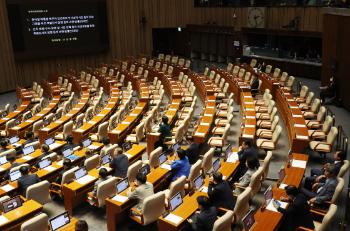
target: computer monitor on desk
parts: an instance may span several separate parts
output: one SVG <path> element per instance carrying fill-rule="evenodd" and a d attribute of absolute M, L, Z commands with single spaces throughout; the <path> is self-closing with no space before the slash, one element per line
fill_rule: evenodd
<path fill-rule="evenodd" d="M 284 167 L 282 167 L 279 172 L 279 175 L 278 184 L 281 184 L 283 181 L 286 175 L 286 173 Z"/>
<path fill-rule="evenodd" d="M 196 190 L 199 190 L 204 184 L 204 179 L 202 175 L 199 175 L 194 181 L 194 186 Z"/>
<path fill-rule="evenodd" d="M 264 193 L 264 197 L 265 199 L 266 205 L 270 203 L 270 202 L 273 198 L 273 193 L 271 184 Z"/>
<path fill-rule="evenodd" d="M 250 210 L 243 218 L 242 220 L 244 231 L 247 231 L 252 230 L 252 226 L 253 227 L 255 223 L 255 219 L 254 217 L 255 213 L 254 210 Z"/>
<path fill-rule="evenodd" d="M 50 225 L 52 231 L 55 231 L 64 226 L 70 223 L 70 218 L 68 213 L 67 211 L 55 217 L 50 219 L 49 221 Z"/>
<path fill-rule="evenodd" d="M 213 173 L 218 171 L 219 170 L 221 166 L 221 164 L 220 160 L 221 162 L 220 158 L 217 158 L 213 163 Z"/>
<path fill-rule="evenodd" d="M 129 188 L 129 183 L 128 178 L 124 178 L 124 179 L 117 183 L 116 186 L 117 192 L 118 194 L 122 192 L 128 188 Z"/>
<path fill-rule="evenodd" d="M 92 144 L 92 140 L 90 138 L 88 138 L 84 140 L 83 139 L 82 144 L 83 148 L 86 148 Z"/>
<path fill-rule="evenodd" d="M 77 180 L 85 176 L 86 174 L 87 176 L 87 171 L 85 167 L 82 167 L 80 168 L 74 172 L 75 176 L 76 181 Z"/>
<path fill-rule="evenodd" d="M 39 162 L 39 168 L 42 169 L 43 169 L 51 165 L 52 162 L 51 162 L 50 158 L 46 158 L 42 160 Z"/>
<path fill-rule="evenodd" d="M 2 208 L 4 213 L 6 213 L 15 209 L 21 206 L 22 206 L 22 201 L 20 197 L 21 196 L 16 196 L 3 202 L 2 203 Z"/>
<path fill-rule="evenodd" d="M 10 180 L 11 182 L 15 181 L 21 177 L 21 172 L 19 170 L 15 170 L 15 171 L 10 172 L 9 176 L 10 174 Z"/>
<path fill-rule="evenodd" d="M 148 175 L 150 172 L 150 166 L 151 165 L 147 164 L 145 165 L 139 169 L 139 172 L 143 173 L 144 175 Z"/>
<path fill-rule="evenodd" d="M 18 142 L 20 140 L 18 136 L 14 136 L 9 139 L 10 143 L 10 144 L 14 144 Z"/>
<path fill-rule="evenodd" d="M 165 152 L 164 152 L 160 154 L 159 159 L 159 164 L 161 165 L 165 162 L 167 161 L 167 156 Z"/>
<path fill-rule="evenodd" d="M 23 153 L 23 155 L 28 155 L 34 152 L 35 151 L 34 146 L 28 146 L 22 149 Z"/>
<path fill-rule="evenodd" d="M 51 138 L 47 138 L 45 141 L 45 144 L 49 146 L 55 142 L 54 138 L 53 137 L 49 137 Z"/>
<path fill-rule="evenodd" d="M 0 165 L 2 165 L 8 162 L 6 158 L 6 156 L 1 156 L 0 159 Z"/>
<path fill-rule="evenodd" d="M 176 194 L 170 199 L 170 211 L 173 211 L 183 203 L 182 197 L 180 192 L 179 192 Z"/>

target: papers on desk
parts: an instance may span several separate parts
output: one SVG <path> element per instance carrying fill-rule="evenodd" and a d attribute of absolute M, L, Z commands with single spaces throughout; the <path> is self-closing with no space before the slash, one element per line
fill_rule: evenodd
<path fill-rule="evenodd" d="M 0 217 L 0 226 L 5 224 L 10 221 L 4 216 L 2 214 Z"/>
<path fill-rule="evenodd" d="M 197 132 L 196 131 L 195 136 L 200 136 L 204 137 L 205 135 L 206 134 L 201 132 Z"/>
<path fill-rule="evenodd" d="M 110 167 L 102 166 L 96 169 L 99 170 L 102 168 L 105 168 L 108 172 L 112 170 Z"/>
<path fill-rule="evenodd" d="M 160 166 L 160 167 L 164 169 L 171 170 L 171 165 L 167 164 L 166 165 L 165 163 Z"/>
<path fill-rule="evenodd" d="M 45 131 L 49 131 L 50 129 L 46 127 L 41 129 L 41 130 Z"/>
<path fill-rule="evenodd" d="M 49 167 L 46 167 L 42 170 L 45 170 L 49 172 L 56 170 L 56 168 L 52 166 L 47 166 Z"/>
<path fill-rule="evenodd" d="M 65 115 L 68 116 L 70 117 L 74 115 L 69 113 Z"/>
<path fill-rule="evenodd" d="M 204 186 L 199 190 L 201 192 L 208 193 L 208 187 Z"/>
<path fill-rule="evenodd" d="M 99 116 L 104 117 L 105 115 L 100 113 L 96 115 Z"/>
<path fill-rule="evenodd" d="M 5 171 L 5 169 L 1 167 L 0 168 L 0 172 Z"/>
<path fill-rule="evenodd" d="M 308 162 L 301 160 L 297 160 L 293 159 L 292 162 L 291 166 L 293 167 L 300 168 L 304 168 L 305 170 L 307 163 Z"/>
<path fill-rule="evenodd" d="M 236 163 L 239 159 L 238 153 L 236 152 L 232 152 L 227 159 L 227 161 L 225 162 L 232 163 Z"/>
<path fill-rule="evenodd" d="M 243 134 L 242 137 L 247 138 L 252 138 L 253 140 L 254 136 L 255 135 L 249 134 Z"/>
<path fill-rule="evenodd" d="M 13 111 L 16 113 L 20 113 L 20 111 L 18 110 Z"/>
<path fill-rule="evenodd" d="M 82 129 L 77 129 L 74 131 L 79 132 L 84 132 L 84 130 Z"/>
<path fill-rule="evenodd" d="M 96 179 L 95 177 L 88 175 L 85 176 L 80 178 L 81 179 L 76 180 L 77 183 L 84 185 Z"/>
<path fill-rule="evenodd" d="M 21 128 L 18 126 L 16 126 L 11 128 L 14 130 L 17 130 Z"/>
<path fill-rule="evenodd" d="M 33 157 L 29 155 L 25 156 L 24 156 L 21 158 L 25 160 L 29 160 L 33 159 Z"/>
<path fill-rule="evenodd" d="M 88 124 L 95 124 L 95 122 L 93 121 L 88 121 Z"/>
<path fill-rule="evenodd" d="M 128 158 L 129 160 L 133 155 L 126 153 L 125 154 Z"/>
<path fill-rule="evenodd" d="M 285 187 L 289 186 L 286 184 L 281 183 L 279 186 L 279 189 L 285 189 Z"/>
<path fill-rule="evenodd" d="M 209 125 L 211 124 L 209 123 L 202 123 L 204 122 L 200 123 L 200 125 L 210 126 Z"/>
<path fill-rule="evenodd" d="M 296 138 L 299 139 L 305 139 L 305 140 L 310 138 L 307 136 L 300 135 L 296 135 Z"/>
<path fill-rule="evenodd" d="M 306 127 L 306 125 L 304 124 L 294 124 L 294 127 Z"/>
<path fill-rule="evenodd" d="M 44 114 L 38 113 L 40 114 L 35 114 L 38 116 L 44 116 Z"/>
<path fill-rule="evenodd" d="M 1 189 L 6 192 L 8 192 L 14 189 L 14 187 L 12 185 L 8 184 L 3 186 L 2 185 Z"/>
<path fill-rule="evenodd" d="M 49 147 L 50 149 L 54 149 L 62 145 L 58 143 L 52 143 L 54 144 L 50 144 Z"/>
<path fill-rule="evenodd" d="M 257 117 L 253 116 L 246 116 L 246 119 L 255 119 Z"/>
<path fill-rule="evenodd" d="M 175 224 L 179 224 L 183 219 L 183 218 L 171 213 L 167 215 L 164 219 L 170 222 Z"/>
<path fill-rule="evenodd" d="M 28 120 L 24 121 L 26 122 L 31 123 L 34 121 L 30 119 Z"/>
<path fill-rule="evenodd" d="M 5 118 L 1 118 L 6 121 L 10 119 L 6 117 L 3 117 Z"/>
<path fill-rule="evenodd" d="M 93 150 L 95 150 L 99 148 L 99 146 L 94 145 L 90 145 L 86 148 Z"/>
<path fill-rule="evenodd" d="M 299 115 L 293 114 L 292 116 L 295 118 L 301 118 L 302 116 L 303 115 Z"/>
<path fill-rule="evenodd" d="M 267 205 L 266 209 L 274 212 L 278 212 L 277 210 L 273 205 L 273 201 L 272 199 L 268 205 Z M 287 202 L 277 201 L 280 203 L 280 207 L 284 208 L 285 209 L 288 204 Z"/>
<path fill-rule="evenodd" d="M 112 200 L 123 203 L 128 200 L 128 197 L 120 195 L 117 195 L 113 197 Z"/>
<path fill-rule="evenodd" d="M 131 113 L 130 116 L 134 116 L 137 117 L 139 115 L 137 114 Z"/>
<path fill-rule="evenodd" d="M 74 108 L 72 109 L 74 110 L 80 110 L 80 108 L 76 107 Z"/>

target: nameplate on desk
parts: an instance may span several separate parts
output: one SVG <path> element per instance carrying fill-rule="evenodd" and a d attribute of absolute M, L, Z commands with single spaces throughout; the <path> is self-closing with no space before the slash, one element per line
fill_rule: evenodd
<path fill-rule="evenodd" d="M 51 129 L 45 127 L 45 128 L 40 129 L 43 131 L 49 131 Z"/>
<path fill-rule="evenodd" d="M 44 170 L 45 170 L 49 172 L 51 172 L 57 169 L 58 168 L 56 168 L 52 166 L 49 166 L 43 169 Z"/>
<path fill-rule="evenodd" d="M 171 213 L 167 215 L 164 219 L 165 220 L 175 224 L 179 224 L 183 219 L 183 218 Z"/>
<path fill-rule="evenodd" d="M 40 114 L 35 114 L 38 116 L 44 116 L 44 114 L 38 113 Z"/>
<path fill-rule="evenodd" d="M 200 136 L 204 137 L 205 135 L 206 134 L 201 132 L 197 132 L 196 131 L 195 136 Z"/>
<path fill-rule="evenodd" d="M 6 192 L 8 192 L 14 189 L 14 187 L 12 185 L 8 184 L 3 186 L 2 185 L 1 189 Z"/>
<path fill-rule="evenodd" d="M 75 181 L 78 183 L 84 185 L 96 179 L 95 177 L 88 175 L 84 176 L 79 179 Z"/>
<path fill-rule="evenodd" d="M 92 125 L 96 123 L 93 121 L 88 121 L 88 124 L 92 124 Z"/>
<path fill-rule="evenodd" d="M 303 139 L 307 140 L 310 138 L 308 136 L 298 135 L 296 135 L 296 138 L 299 139 Z"/>
<path fill-rule="evenodd" d="M 112 200 L 123 203 L 127 201 L 128 199 L 128 197 L 120 195 L 117 195 L 113 197 Z"/>
<path fill-rule="evenodd" d="M 297 168 L 301 168 L 305 169 L 307 164 L 307 161 L 299 160 L 297 160 L 293 159 L 292 162 L 291 166 Z"/>
<path fill-rule="evenodd" d="M 208 116 L 209 117 L 214 115 L 212 114 L 204 114 L 204 116 Z"/>
<path fill-rule="evenodd" d="M 25 156 L 24 156 L 21 158 L 25 160 L 29 160 L 33 159 L 33 157 L 29 155 Z"/>
<path fill-rule="evenodd" d="M 307 126 L 304 124 L 294 124 L 294 127 L 300 127 L 298 128 L 305 127 Z"/>
<path fill-rule="evenodd" d="M 291 109 L 297 109 L 299 107 L 295 106 L 290 106 Z"/>
<path fill-rule="evenodd" d="M 117 96 L 112 96 L 111 99 L 117 99 L 119 97 Z"/>
<path fill-rule="evenodd" d="M 243 134 L 242 137 L 245 138 L 254 138 L 254 135 L 248 134 Z"/>
<path fill-rule="evenodd" d="M 250 98 L 252 98 L 252 96 L 246 95 L 244 97 L 245 99 Z"/>
<path fill-rule="evenodd" d="M 292 116 L 295 118 L 301 118 L 303 116 L 301 115 L 297 115 L 293 114 Z"/>
<path fill-rule="evenodd" d="M 87 100 L 88 100 L 88 97 L 83 97 L 80 99 Z"/>
<path fill-rule="evenodd" d="M 209 126 L 211 124 L 209 123 L 200 123 L 200 125 Z"/>
<path fill-rule="evenodd" d="M 9 222 L 9 220 L 3 215 L 1 215 L 0 218 L 0 226 L 5 224 Z"/>
<path fill-rule="evenodd" d="M 171 170 L 171 166 L 168 164 L 162 164 L 160 167 L 164 169 Z"/>
<path fill-rule="evenodd" d="M 245 125 L 245 127 L 250 128 L 255 128 L 255 125 L 254 125 L 249 124 Z"/>
<path fill-rule="evenodd" d="M 84 132 L 84 130 L 82 129 L 77 129 L 74 131 L 79 132 Z"/>
<path fill-rule="evenodd" d="M 16 113 L 20 113 L 22 111 L 17 110 L 13 111 Z"/>
<path fill-rule="evenodd" d="M 247 119 L 255 119 L 257 117 L 253 116 L 246 116 Z"/>
<path fill-rule="evenodd" d="M 79 102 L 78 105 L 85 105 L 85 103 L 81 102 Z"/>

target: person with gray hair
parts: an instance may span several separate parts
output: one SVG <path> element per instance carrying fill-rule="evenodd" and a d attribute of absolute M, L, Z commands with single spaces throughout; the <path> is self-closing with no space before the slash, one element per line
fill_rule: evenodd
<path fill-rule="evenodd" d="M 325 201 L 329 201 L 332 198 L 336 188 L 338 181 L 336 177 L 336 169 L 333 163 L 325 167 L 324 176 L 325 174 L 326 180 L 324 183 L 317 183 L 313 185 L 312 190 L 307 190 L 309 189 L 303 188 L 301 189 L 302 193 L 308 198 L 310 203 L 322 206 Z"/>

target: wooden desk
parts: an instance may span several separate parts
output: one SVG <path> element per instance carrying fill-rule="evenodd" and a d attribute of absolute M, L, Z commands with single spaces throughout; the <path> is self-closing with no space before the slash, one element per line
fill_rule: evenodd
<path fill-rule="evenodd" d="M 265 209 L 264 210 L 258 209 L 255 215 L 255 223 L 252 230 L 257 231 L 273 230 L 277 230 L 281 222 L 283 217 L 281 213 L 272 211 Z M 302 181 L 305 171 L 306 170 L 302 168 L 288 167 L 287 163 L 285 167 L 286 175 L 283 181 L 284 184 L 290 185 L 294 185 L 299 187 Z M 285 197 L 287 196 L 285 190 L 278 188 L 276 184 L 273 188 L 273 197 L 276 199 L 280 199 L 282 196 Z M 308 156 L 303 154 L 292 153 L 293 159 L 299 160 L 308 161 Z"/>
<path fill-rule="evenodd" d="M 28 108 L 30 104 L 30 100 L 24 100 L 21 104 L 21 105 L 17 107 L 17 109 L 11 112 L 6 116 L 0 119 L 0 129 L 4 130 L 6 122 L 12 119 L 15 119 L 23 114 Z"/>
<path fill-rule="evenodd" d="M 78 221 L 78 219 L 74 217 L 73 217 L 70 219 L 70 223 L 56 230 L 59 231 L 75 231 L 75 226 Z"/>
<path fill-rule="evenodd" d="M 0 224 L 0 230 L 5 231 L 19 231 L 20 229 L 21 224 L 28 220 L 32 218 L 41 211 L 42 211 L 43 207 L 42 205 L 33 200 L 28 200 L 24 202 L 22 206 L 2 215 L 3 216 L 8 220 L 7 222 Z"/>

